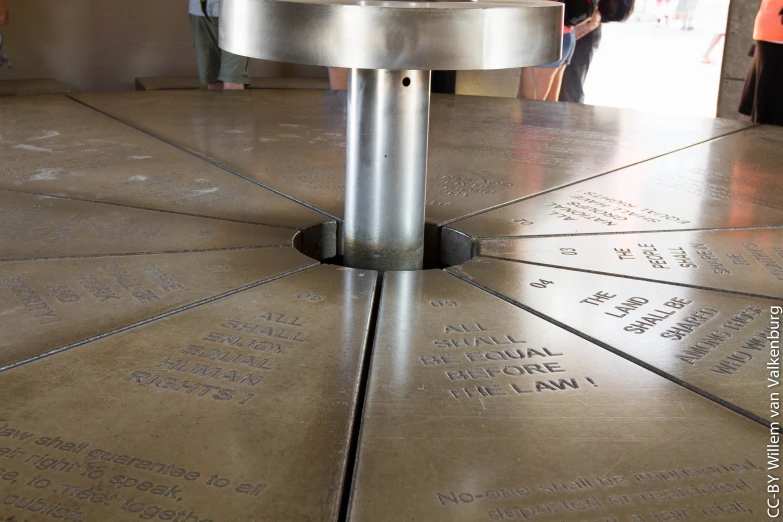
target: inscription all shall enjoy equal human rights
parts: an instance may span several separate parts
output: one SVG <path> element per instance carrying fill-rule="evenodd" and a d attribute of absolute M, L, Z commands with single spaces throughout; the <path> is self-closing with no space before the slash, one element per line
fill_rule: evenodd
<path fill-rule="evenodd" d="M 0 520 L 50 520 L 107 521 L 162 520 L 189 522 L 269 521 L 336 518 L 339 503 L 375 281 L 374 273 L 328 266 L 318 266 L 3 372 L 0 389 Z"/>

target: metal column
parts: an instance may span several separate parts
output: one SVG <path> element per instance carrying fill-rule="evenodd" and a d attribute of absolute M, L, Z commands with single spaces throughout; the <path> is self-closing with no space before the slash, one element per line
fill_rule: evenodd
<path fill-rule="evenodd" d="M 351 69 L 348 82 L 346 195 L 344 227 L 344 260 L 346 266 L 377 270 L 416 270 L 422 268 L 424 244 L 424 222 L 431 71 L 412 70 Z"/>
<path fill-rule="evenodd" d="M 561 57 L 564 5 L 558 2 L 534 0 L 458 0 L 427 2 L 407 1 L 370 2 L 347 0 L 223 0 L 220 17 L 220 47 L 235 54 L 261 59 L 350 69 L 348 98 L 346 192 L 343 238 L 344 265 L 375 270 L 419 270 L 423 264 L 424 217 L 429 114 L 430 70 L 474 70 L 503 69 L 549 63 Z"/>

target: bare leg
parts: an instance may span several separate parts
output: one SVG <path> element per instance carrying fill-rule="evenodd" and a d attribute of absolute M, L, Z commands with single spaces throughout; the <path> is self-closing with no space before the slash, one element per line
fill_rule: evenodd
<path fill-rule="evenodd" d="M 693 28 L 693 13 L 694 12 L 690 11 L 682 14 L 683 22 L 682 30 L 692 30 Z"/>
<path fill-rule="evenodd" d="M 526 67 L 522 69 L 519 97 L 525 99 L 546 100 L 555 77 L 559 69 L 532 67 Z"/>
<path fill-rule="evenodd" d="M 347 90 L 348 76 L 348 69 L 344 68 L 337 68 L 331 67 L 328 69 L 330 84 L 330 88 L 333 90 Z"/>
<path fill-rule="evenodd" d="M 725 33 L 719 33 L 714 36 L 710 43 L 708 48 L 704 54 L 702 60 L 703 63 L 713 63 L 710 57 L 711 53 L 725 35 Z"/>
<path fill-rule="evenodd" d="M 533 79 L 533 67 L 525 67 L 521 69 L 520 80 L 520 85 L 518 97 L 522 99 L 536 99 L 535 85 Z"/>
<path fill-rule="evenodd" d="M 223 89 L 228 90 L 241 90 L 245 89 L 245 85 L 242 83 L 228 82 L 224 82 L 223 85 Z"/>
<path fill-rule="evenodd" d="M 558 101 L 559 96 L 562 84 L 564 72 L 567 65 L 561 65 L 556 71 L 553 77 L 551 85 L 545 99 L 547 101 Z"/>

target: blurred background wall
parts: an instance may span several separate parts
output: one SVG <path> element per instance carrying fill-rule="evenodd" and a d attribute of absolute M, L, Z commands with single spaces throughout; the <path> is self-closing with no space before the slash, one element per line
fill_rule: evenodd
<path fill-rule="evenodd" d="M 10 24 L 0 29 L 5 38 L 3 49 L 12 61 L 13 69 L 0 68 L 0 79 L 55 78 L 80 91 L 104 91 L 133 90 L 135 78 L 143 76 L 197 76 L 197 70 L 188 15 L 188 0 L 6 0 L 10 13 Z M 252 60 L 252 76 L 293 76 L 326 77 L 326 68 L 300 66 Z"/>
<path fill-rule="evenodd" d="M 145 76 L 196 76 L 197 72 L 186 0 L 6 0 L 11 13 L 11 24 L 0 29 L 5 36 L 4 50 L 13 62 L 14 69 L 0 68 L 0 79 L 55 78 L 80 91 L 113 91 L 134 89 L 134 78 Z M 747 55 L 752 39 L 753 22 L 760 0 L 731 0 L 718 105 L 718 116 L 738 119 L 736 109 L 745 76 L 751 60 Z M 278 76 L 326 77 L 326 69 L 252 60 L 253 77 Z M 637 0 L 642 4 L 655 0 Z"/>

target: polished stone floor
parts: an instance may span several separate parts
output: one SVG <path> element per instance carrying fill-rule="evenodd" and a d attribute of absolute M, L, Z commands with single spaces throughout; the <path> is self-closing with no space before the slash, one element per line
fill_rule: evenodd
<path fill-rule="evenodd" d="M 340 267 L 339 227 L 344 199 L 345 97 L 335 92 L 315 90 L 259 90 L 237 93 L 182 91 L 6 97 L 0 106 L 0 522 L 63 520 L 215 522 L 264 520 L 621 522 L 778 520 L 766 511 L 777 443 L 778 343 L 783 284 L 783 129 L 721 120 L 656 117 L 619 109 L 474 97 L 433 96 L 427 202 L 428 271 L 379 273 Z"/>

